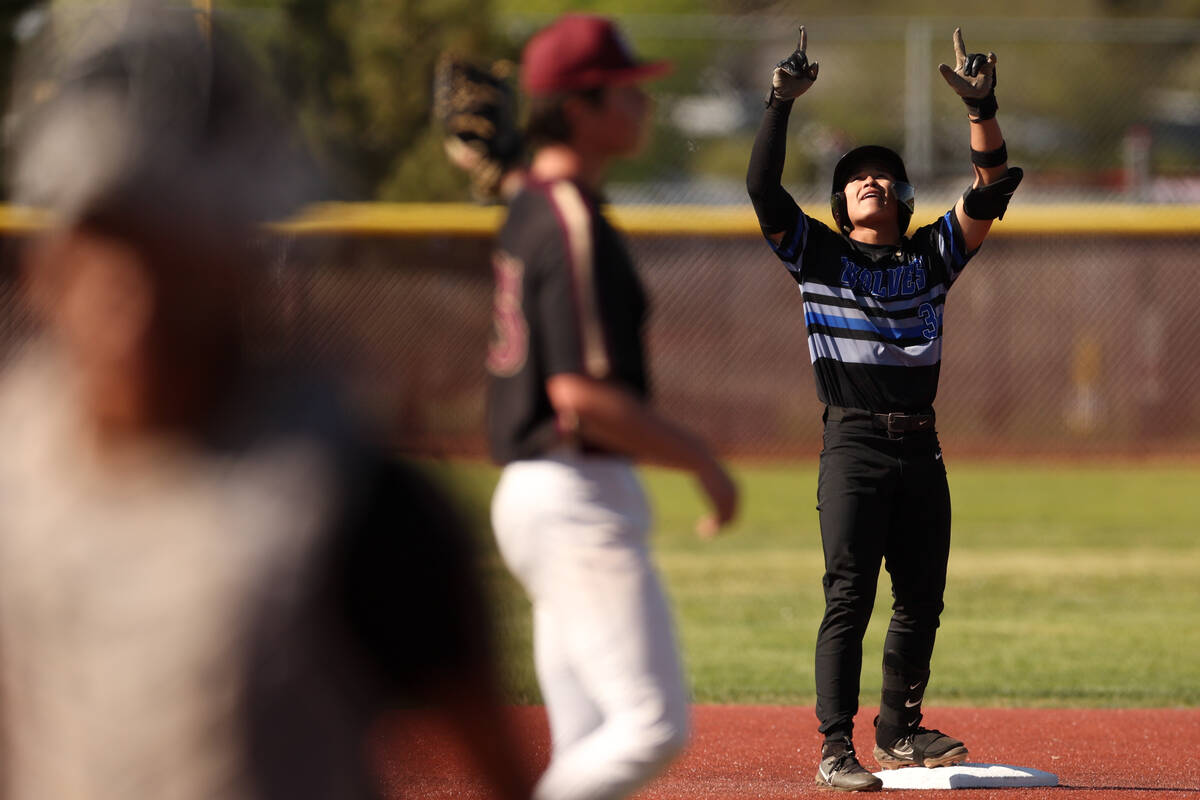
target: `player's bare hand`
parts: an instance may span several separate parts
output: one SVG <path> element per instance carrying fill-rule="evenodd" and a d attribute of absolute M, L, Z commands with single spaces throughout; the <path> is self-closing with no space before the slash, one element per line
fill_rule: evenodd
<path fill-rule="evenodd" d="M 806 92 L 816 80 L 820 64 L 809 62 L 806 55 L 807 35 L 804 26 L 799 27 L 799 42 L 794 52 L 775 66 L 772 78 L 772 95 L 779 100 L 793 100 Z"/>
<path fill-rule="evenodd" d="M 960 28 L 956 28 L 953 37 L 956 65 L 952 68 L 944 63 L 939 65 L 939 71 L 950 86 L 964 100 L 976 100 L 985 98 L 994 90 L 996 57 L 992 51 L 986 54 L 978 53 L 967 53 Z"/>
<path fill-rule="evenodd" d="M 701 538 L 708 539 L 713 538 L 734 519 L 737 513 L 739 500 L 739 490 L 729 474 L 719 463 L 714 460 L 696 475 L 712 507 L 712 512 L 701 518 L 696 527 L 696 533 Z"/>

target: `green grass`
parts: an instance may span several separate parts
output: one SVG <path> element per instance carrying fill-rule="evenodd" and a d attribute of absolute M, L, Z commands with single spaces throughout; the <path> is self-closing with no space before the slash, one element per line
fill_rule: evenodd
<path fill-rule="evenodd" d="M 931 704 L 1110 707 L 1200 705 L 1195 656 L 1200 643 L 1200 466 L 1057 467 L 975 463 L 950 466 L 954 522 L 949 584 L 928 697 Z M 744 513 L 731 534 L 711 542 L 698 541 L 690 531 L 703 506 L 689 478 L 657 469 L 643 472 L 656 509 L 655 553 L 675 609 L 688 674 L 696 702 L 809 704 L 813 701 L 812 648 L 822 611 L 820 542 L 815 507 L 816 466 L 747 467 L 735 470 L 744 491 Z M 528 604 L 497 558 L 488 539 L 486 562 L 513 700 L 536 703 L 538 694 L 531 664 Z M 487 502 L 498 473 L 489 467 L 459 464 L 445 470 L 481 528 L 486 530 Z M 863 703 L 877 702 L 882 639 L 889 615 L 890 591 L 883 573 L 876 609 L 865 642 Z"/>

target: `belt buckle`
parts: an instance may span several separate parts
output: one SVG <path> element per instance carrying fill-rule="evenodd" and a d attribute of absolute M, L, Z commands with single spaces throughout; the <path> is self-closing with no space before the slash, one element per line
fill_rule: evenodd
<path fill-rule="evenodd" d="M 932 421 L 931 417 L 900 412 L 889 412 L 886 416 L 886 429 L 889 435 L 894 438 L 909 433 L 922 431 L 931 425 Z"/>
<path fill-rule="evenodd" d="M 903 428 L 898 425 L 906 415 L 896 412 L 889 412 L 886 416 L 886 430 L 890 437 L 901 435 L 905 432 Z"/>

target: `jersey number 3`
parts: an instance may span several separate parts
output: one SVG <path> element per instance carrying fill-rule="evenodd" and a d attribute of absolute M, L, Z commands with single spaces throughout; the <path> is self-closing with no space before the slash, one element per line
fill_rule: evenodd
<path fill-rule="evenodd" d="M 522 300 L 523 266 L 521 261 L 502 251 L 495 253 L 493 260 L 495 287 L 493 318 L 493 338 L 490 344 L 487 360 L 487 369 L 497 377 L 510 377 L 518 373 L 525 364 L 528 347 L 528 327 L 523 313 Z"/>
<path fill-rule="evenodd" d="M 925 326 L 921 332 L 925 339 L 932 341 L 938 337 L 939 324 L 937 312 L 932 303 L 922 303 L 918 309 L 918 314 L 924 322 Z"/>

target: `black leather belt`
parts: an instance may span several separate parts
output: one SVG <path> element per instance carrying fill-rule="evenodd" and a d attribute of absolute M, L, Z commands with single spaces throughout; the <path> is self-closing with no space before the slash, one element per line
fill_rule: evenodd
<path fill-rule="evenodd" d="M 831 406 L 827 406 L 826 419 L 833 421 L 843 421 L 864 420 L 869 421 L 876 427 L 886 431 L 891 435 L 932 431 L 935 426 L 935 413 L 904 413 L 898 412 L 880 413 L 859 409 Z"/>

